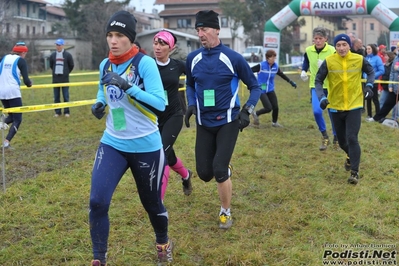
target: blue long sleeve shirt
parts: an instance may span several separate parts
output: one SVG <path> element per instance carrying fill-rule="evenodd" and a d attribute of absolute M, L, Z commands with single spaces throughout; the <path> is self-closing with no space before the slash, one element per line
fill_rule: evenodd
<path fill-rule="evenodd" d="M 219 45 L 211 49 L 201 48 L 189 54 L 186 63 L 186 93 L 189 106 L 196 106 L 197 110 L 197 124 L 209 127 L 219 126 L 233 121 L 240 111 L 240 101 L 238 93 L 240 79 L 246 85 L 250 92 L 246 105 L 255 106 L 261 94 L 261 89 L 249 65 L 241 55 L 220 43 Z"/>

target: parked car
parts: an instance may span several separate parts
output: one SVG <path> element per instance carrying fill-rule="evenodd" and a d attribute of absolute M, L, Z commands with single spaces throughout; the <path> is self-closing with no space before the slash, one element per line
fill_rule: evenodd
<path fill-rule="evenodd" d="M 264 50 L 262 46 L 248 46 L 242 54 L 246 61 L 253 63 L 264 61 Z"/>

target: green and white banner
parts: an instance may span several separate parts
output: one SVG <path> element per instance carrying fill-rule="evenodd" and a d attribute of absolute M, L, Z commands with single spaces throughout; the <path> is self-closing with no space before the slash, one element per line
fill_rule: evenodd
<path fill-rule="evenodd" d="M 279 59 L 280 41 L 280 31 L 286 27 L 300 16 L 333 16 L 356 15 L 372 15 L 385 26 L 390 30 L 390 42 L 389 46 L 396 46 L 399 41 L 399 17 L 388 8 L 377 0 L 351 0 L 347 1 L 341 0 L 326 0 L 322 1 L 316 0 L 294 0 L 265 23 L 264 34 L 264 52 L 270 49 L 276 50 L 277 56 L 277 60 Z"/>

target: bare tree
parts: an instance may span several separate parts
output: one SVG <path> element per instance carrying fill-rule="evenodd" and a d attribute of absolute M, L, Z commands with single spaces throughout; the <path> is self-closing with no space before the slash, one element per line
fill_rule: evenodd
<path fill-rule="evenodd" d="M 7 27 L 11 27 L 11 18 L 9 14 L 7 14 L 6 10 L 9 10 L 10 6 L 10 0 L 0 0 L 0 58 L 9 53 L 11 50 L 14 44 L 15 40 L 9 36 L 6 31 L 7 31 Z"/>
<path fill-rule="evenodd" d="M 219 6 L 223 9 L 223 14 L 227 16 L 229 26 L 232 38 L 232 47 L 230 48 L 234 49 L 234 46 L 235 40 L 238 36 L 237 29 L 238 31 L 239 27 L 243 25 L 241 19 L 243 17 L 248 16 L 250 15 L 245 3 L 245 1 L 235 0 L 224 0 L 219 3 Z"/>
<path fill-rule="evenodd" d="M 100 63 L 108 54 L 108 48 L 105 36 L 106 34 L 105 30 L 106 24 L 111 15 L 117 11 L 123 9 L 131 1 L 127 0 L 121 2 L 115 1 L 106 2 L 103 0 L 66 0 L 63 7 L 70 22 L 70 25 L 73 30 L 77 31 L 78 37 L 84 40 L 92 42 L 92 64 L 93 68 L 97 68 Z"/>

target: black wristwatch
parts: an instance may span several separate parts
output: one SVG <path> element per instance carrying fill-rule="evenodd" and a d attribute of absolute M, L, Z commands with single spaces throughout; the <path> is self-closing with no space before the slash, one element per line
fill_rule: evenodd
<path fill-rule="evenodd" d="M 243 109 L 247 111 L 249 113 L 247 114 L 252 114 L 254 110 L 254 106 L 252 105 L 248 106 L 250 105 L 244 105 Z"/>

